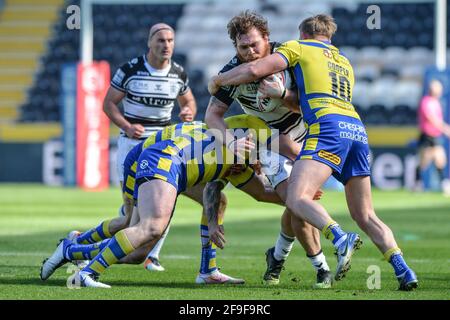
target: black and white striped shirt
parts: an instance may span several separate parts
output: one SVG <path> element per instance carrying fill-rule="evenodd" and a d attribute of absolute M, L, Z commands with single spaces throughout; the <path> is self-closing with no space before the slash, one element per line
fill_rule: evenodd
<path fill-rule="evenodd" d="M 123 103 L 124 115 L 125 119 L 131 123 L 137 123 L 141 124 L 146 128 L 143 137 L 148 137 L 151 132 L 161 129 L 170 124 L 172 110 L 178 96 L 185 94 L 189 89 L 188 82 L 188 78 L 183 68 L 173 61 L 164 69 L 155 69 L 149 65 L 145 55 L 133 59 L 121 66 L 116 72 L 111 81 L 111 86 L 116 89 L 126 93 Z"/>
<path fill-rule="evenodd" d="M 220 87 L 214 96 L 219 100 L 229 106 L 230 106 L 235 99 L 238 102 L 245 113 L 258 117 L 265 121 L 270 127 L 277 129 L 282 133 L 287 134 L 296 142 L 300 142 L 305 138 L 307 130 L 305 128 L 302 115 L 291 111 L 287 107 L 281 106 L 269 112 L 263 112 L 258 108 L 256 96 L 258 90 L 259 82 L 252 82 L 254 83 L 243 84 L 236 86 L 228 86 Z M 221 73 L 231 70 L 242 63 L 239 58 L 236 56 L 227 63 L 220 72 Z M 279 44 L 272 41 L 271 46 L 272 52 Z M 294 84 L 295 80 L 290 82 Z"/>

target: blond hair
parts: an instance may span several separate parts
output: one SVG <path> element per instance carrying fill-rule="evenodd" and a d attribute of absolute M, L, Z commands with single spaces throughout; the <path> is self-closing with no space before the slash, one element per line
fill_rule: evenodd
<path fill-rule="evenodd" d="M 318 35 L 325 36 L 330 39 L 333 36 L 337 29 L 337 25 L 334 20 L 332 16 L 324 14 L 319 14 L 303 20 L 299 26 L 300 33 L 303 33 L 313 37 Z"/>

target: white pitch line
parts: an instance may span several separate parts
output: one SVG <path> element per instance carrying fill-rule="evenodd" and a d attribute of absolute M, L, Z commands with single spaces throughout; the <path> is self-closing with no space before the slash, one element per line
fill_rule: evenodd
<path fill-rule="evenodd" d="M 40 257 L 46 257 L 50 255 L 50 252 L 22 252 L 0 251 L 0 256 L 7 256 L 11 257 L 18 256 L 23 257 L 21 256 Z M 169 254 L 162 256 L 166 259 L 181 260 L 198 259 L 200 255 L 185 255 Z M 450 263 L 450 259 L 409 259 L 410 262 L 415 263 L 429 263 L 445 261 L 446 263 Z M 219 258 L 233 258 L 237 259 L 246 260 L 254 259 L 254 257 L 252 256 L 233 255 L 229 256 L 225 255 L 221 255 Z M 354 261 L 374 262 L 378 262 L 382 263 L 383 260 L 375 258 L 360 258 L 356 257 Z"/>

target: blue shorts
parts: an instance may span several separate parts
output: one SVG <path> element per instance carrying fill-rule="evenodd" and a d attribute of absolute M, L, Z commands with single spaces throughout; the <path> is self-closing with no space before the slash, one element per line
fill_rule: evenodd
<path fill-rule="evenodd" d="M 168 152 L 166 148 L 177 149 L 172 140 L 166 140 L 154 144 L 142 151 L 137 161 L 136 175 L 135 177 L 136 181 L 134 189 L 134 198 L 138 200 L 138 189 L 141 184 L 149 180 L 156 179 L 166 181 L 174 186 L 179 194 L 185 191 L 187 182 L 186 175 L 186 169 L 183 160 L 179 154 L 172 154 Z"/>
<path fill-rule="evenodd" d="M 314 123 L 308 126 L 308 133 L 306 137 L 301 151 L 296 160 L 311 159 L 318 161 L 327 165 L 333 169 L 333 176 L 345 185 L 350 178 L 357 176 L 370 176 L 369 154 L 370 152 L 368 142 L 367 134 L 363 124 L 359 119 L 337 115 L 323 117 L 320 122 Z"/>

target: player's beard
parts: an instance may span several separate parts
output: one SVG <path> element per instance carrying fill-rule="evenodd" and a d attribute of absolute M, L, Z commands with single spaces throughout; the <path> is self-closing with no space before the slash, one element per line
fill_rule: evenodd
<path fill-rule="evenodd" d="M 257 60 L 258 59 L 262 58 L 270 54 L 270 43 L 267 43 L 267 46 L 263 49 L 261 54 L 260 54 L 255 58 L 247 59 L 242 56 L 237 50 L 236 52 L 237 56 L 239 59 L 241 61 L 245 63 Z"/>

